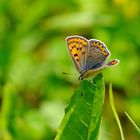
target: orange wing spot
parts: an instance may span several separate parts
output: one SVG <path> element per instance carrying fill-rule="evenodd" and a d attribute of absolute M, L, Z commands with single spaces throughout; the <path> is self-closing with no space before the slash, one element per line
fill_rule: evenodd
<path fill-rule="evenodd" d="M 76 44 L 76 48 L 80 47 L 79 46 L 79 44 Z"/>
<path fill-rule="evenodd" d="M 85 41 L 82 43 L 85 45 L 87 45 L 87 42 Z"/>
<path fill-rule="evenodd" d="M 72 39 L 69 39 L 67 40 L 69 44 L 70 43 L 74 40 Z"/>
<path fill-rule="evenodd" d="M 103 55 L 106 56 L 106 52 L 102 52 Z"/>
<path fill-rule="evenodd" d="M 102 45 L 99 46 L 101 51 L 104 51 L 105 49 L 106 48 Z"/>
<path fill-rule="evenodd" d="M 84 41 L 82 38 L 81 41 L 82 45 Z"/>
<path fill-rule="evenodd" d="M 78 41 L 80 43 L 83 41 L 79 38 Z"/>
<path fill-rule="evenodd" d="M 106 56 L 109 54 L 107 51 L 102 51 L 102 53 L 105 57 Z"/>
<path fill-rule="evenodd" d="M 74 58 L 77 60 L 78 59 L 79 61 L 79 57 L 78 56 Z"/>
<path fill-rule="evenodd" d="M 77 54 L 77 49 L 75 48 L 73 48 L 72 52 L 73 56 L 75 54 Z"/>
<path fill-rule="evenodd" d="M 80 51 L 82 49 L 82 45 L 80 43 L 79 48 Z"/>
<path fill-rule="evenodd" d="M 81 39 L 79 38 L 76 40 L 79 42 L 81 42 Z"/>
<path fill-rule="evenodd" d="M 119 62 L 115 60 L 114 60 L 110 63 L 113 65 L 117 64 Z"/>
<path fill-rule="evenodd" d="M 72 43 L 73 47 L 76 47 L 76 43 Z"/>
<path fill-rule="evenodd" d="M 85 44 L 85 40 L 81 39 L 81 44 L 84 45 Z"/>
<path fill-rule="evenodd" d="M 73 38 L 73 42 L 76 42 L 78 40 L 75 38 Z"/>
<path fill-rule="evenodd" d="M 74 38 L 74 41 L 77 42 L 77 38 Z"/>
<path fill-rule="evenodd" d="M 74 58 L 77 59 L 79 59 L 79 56 L 74 54 Z"/>
<path fill-rule="evenodd" d="M 73 44 L 69 44 L 69 48 L 72 49 L 73 49 Z"/>

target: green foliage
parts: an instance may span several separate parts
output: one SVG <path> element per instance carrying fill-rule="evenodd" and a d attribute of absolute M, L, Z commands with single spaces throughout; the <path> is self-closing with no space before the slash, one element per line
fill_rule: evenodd
<path fill-rule="evenodd" d="M 57 129 L 64 115 L 63 111 L 68 103 L 73 92 L 79 84 L 78 78 L 78 74 L 70 58 L 66 47 L 65 38 L 70 35 L 82 35 L 88 39 L 95 38 L 104 42 L 107 46 L 111 53 L 111 59 L 116 58 L 120 60 L 120 64 L 113 68 L 107 69 L 103 72 L 107 90 L 110 80 L 113 85 L 113 92 L 116 109 L 121 122 L 126 140 L 131 139 L 138 140 L 140 136 L 131 125 L 130 122 L 124 113 L 124 111 L 128 112 L 138 126 L 140 126 L 140 115 L 139 111 L 140 105 L 140 37 L 139 33 L 140 25 L 140 20 L 139 16 L 140 10 L 140 0 L 91 0 L 87 1 L 81 0 L 0 0 L 0 139 L 5 140 L 52 140 L 56 135 Z M 108 103 L 109 103 L 108 95 L 107 93 L 103 113 L 103 120 L 101 124 L 99 136 L 105 140 L 116 140 L 120 139 L 120 135 L 110 108 Z M 76 75 L 62 75 L 62 72 L 70 73 Z"/>
<path fill-rule="evenodd" d="M 80 86 L 79 87 L 75 92 L 71 100 L 70 105 L 66 108 L 65 112 L 65 116 L 58 131 L 57 135 L 55 139 L 56 140 L 72 140 L 70 139 L 77 140 L 96 140 L 97 138 L 100 126 L 102 110 L 104 102 L 104 84 L 102 74 L 100 74 L 98 75 L 90 81 L 85 80 L 81 82 Z"/>

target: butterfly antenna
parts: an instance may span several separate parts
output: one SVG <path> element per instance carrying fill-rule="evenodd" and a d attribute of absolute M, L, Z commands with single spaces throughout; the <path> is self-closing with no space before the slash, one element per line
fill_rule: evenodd
<path fill-rule="evenodd" d="M 66 75 L 65 74 L 71 75 L 75 75 L 77 74 L 72 74 L 64 72 L 62 72 L 62 74 Z"/>

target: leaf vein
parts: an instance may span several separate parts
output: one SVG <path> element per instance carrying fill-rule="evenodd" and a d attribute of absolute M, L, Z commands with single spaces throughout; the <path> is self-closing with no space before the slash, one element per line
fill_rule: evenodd
<path fill-rule="evenodd" d="M 77 135 L 79 136 L 81 140 L 85 140 L 81 135 L 81 134 L 74 129 L 70 126 L 69 126 L 72 131 Z"/>

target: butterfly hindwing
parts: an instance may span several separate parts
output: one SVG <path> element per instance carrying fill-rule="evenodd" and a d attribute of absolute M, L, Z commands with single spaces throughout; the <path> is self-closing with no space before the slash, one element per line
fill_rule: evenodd
<path fill-rule="evenodd" d="M 73 60 L 73 63 L 74 61 L 76 67 L 80 74 L 86 67 L 86 57 L 87 53 L 86 55 L 88 48 L 88 40 L 83 37 L 79 36 L 71 36 L 66 38 L 67 46 L 69 50 L 71 56 Z"/>
<path fill-rule="evenodd" d="M 102 64 L 103 66 L 107 58 L 110 54 L 110 53 L 106 46 L 103 42 L 100 41 L 95 39 L 92 39 L 90 40 L 89 41 L 88 55 L 86 61 L 87 61 L 86 63 L 87 67 L 86 70 L 93 69 L 95 69 L 99 67 L 102 67 Z"/>
<path fill-rule="evenodd" d="M 95 75 L 99 73 L 101 73 L 99 72 L 108 67 L 109 67 L 117 65 L 120 61 L 116 59 L 114 59 L 110 61 L 110 62 L 102 64 L 103 65 L 97 66 L 95 67 L 97 68 L 93 67 L 93 68 L 83 72 L 83 73 L 80 74 L 79 79 L 81 80 Z"/>

